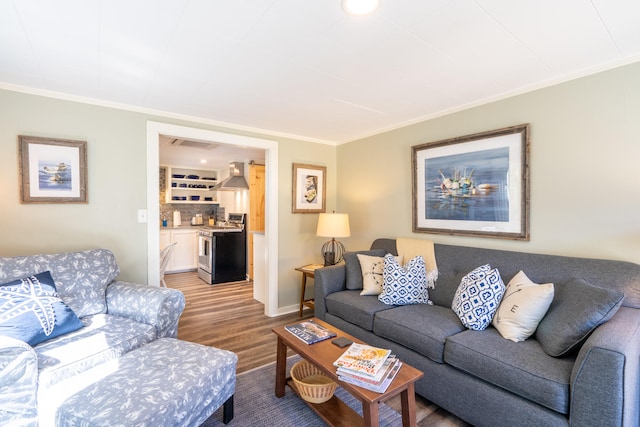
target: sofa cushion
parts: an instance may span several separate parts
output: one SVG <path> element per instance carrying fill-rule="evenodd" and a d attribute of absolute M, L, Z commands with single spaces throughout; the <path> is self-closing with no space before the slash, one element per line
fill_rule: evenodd
<path fill-rule="evenodd" d="M 376 314 L 374 322 L 374 332 L 378 335 L 393 341 L 419 353 L 438 363 L 443 363 L 443 355 L 446 338 L 465 330 L 455 313 L 450 308 L 432 305 L 419 304 L 402 306 L 380 312 Z"/>
<path fill-rule="evenodd" d="M 49 271 L 41 273 L 0 285 L 0 334 L 22 340 L 32 346 L 42 342 L 76 330 L 84 326 L 74 312 L 59 298 L 54 281 Z"/>
<path fill-rule="evenodd" d="M 156 336 L 154 327 L 122 317 L 102 314 L 81 318 L 85 327 L 76 331 L 66 334 L 40 344 L 34 348 L 38 356 L 39 366 L 39 387 L 48 387 L 100 364 L 118 357 L 123 354 L 154 340 Z"/>
<path fill-rule="evenodd" d="M 106 312 L 105 290 L 108 284 L 112 282 L 120 272 L 113 253 L 104 249 L 96 249 L 78 252 L 14 257 L 0 257 L 0 282 L 6 282 L 28 276 L 45 271 L 50 271 L 55 282 L 59 296 L 76 314 L 80 318 L 89 315 Z"/>
<path fill-rule="evenodd" d="M 556 287 L 554 299 L 547 313 L 540 323 L 536 332 L 536 337 L 547 354 L 556 357 L 565 355 L 580 347 L 583 342 L 596 327 L 610 319 L 618 310 L 624 299 L 624 293 L 613 289 L 607 289 L 594 286 L 581 279 L 574 279 L 563 285 Z"/>
<path fill-rule="evenodd" d="M 326 299 L 326 305 L 328 313 L 332 314 L 348 322 L 356 325 L 366 330 L 373 331 L 373 323 L 375 314 L 383 310 L 388 310 L 394 306 L 384 304 L 378 300 L 377 296 L 372 295 L 368 296 L 363 296 L 356 290 L 346 290 L 344 291 L 336 292 L 329 295 Z"/>
<path fill-rule="evenodd" d="M 453 311 L 458 315 L 462 323 L 468 328 L 474 330 L 483 330 L 490 324 L 503 296 L 505 288 L 504 284 L 497 269 L 491 269 L 490 265 L 486 264 L 475 269 L 463 277 L 455 294 L 452 306 Z"/>
<path fill-rule="evenodd" d="M 363 279 L 361 266 L 357 256 L 359 254 L 382 257 L 386 254 L 386 250 L 382 249 L 373 249 L 373 250 L 350 252 L 346 252 L 343 256 L 345 262 L 346 274 L 346 288 L 350 290 L 359 290 L 363 289 Z"/>
<path fill-rule="evenodd" d="M 411 259 L 403 266 L 399 264 L 397 258 L 390 254 L 384 256 L 383 287 L 383 292 L 377 297 L 382 303 L 393 305 L 422 304 L 429 303 L 428 289 L 425 260 L 421 256 L 417 256 Z"/>
<path fill-rule="evenodd" d="M 523 341 L 531 336 L 546 313 L 553 299 L 554 293 L 554 285 L 550 283 L 539 285 L 530 280 L 522 270 L 509 281 L 501 302 L 494 316 L 492 324 L 504 338 L 517 342 Z"/>
<path fill-rule="evenodd" d="M 571 373 L 575 358 L 554 358 L 547 355 L 535 339 L 517 343 L 504 339 L 493 327 L 482 331 L 469 330 L 452 336 L 447 339 L 444 352 L 444 359 L 446 363 L 468 373 L 560 413 L 567 414 L 569 409 L 570 395 L 569 388 Z"/>

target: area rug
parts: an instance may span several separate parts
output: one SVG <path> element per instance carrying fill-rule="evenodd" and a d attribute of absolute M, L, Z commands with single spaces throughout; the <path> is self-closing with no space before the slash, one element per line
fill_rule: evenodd
<path fill-rule="evenodd" d="M 322 427 L 327 425 L 287 386 L 284 398 L 277 398 L 274 393 L 275 383 L 275 364 L 272 363 L 238 375 L 234 400 L 234 419 L 225 426 L 233 427 L 263 426 L 284 427 Z M 380 426 L 390 427 L 401 426 L 402 422 L 400 414 L 382 403 L 379 410 Z M 339 386 L 334 394 L 362 416 L 362 410 L 360 402 Z M 222 408 L 219 408 L 201 427 L 221 427 L 226 425 L 222 421 Z M 293 364 L 300 359 L 298 355 L 288 359 L 287 364 L 288 371 Z"/>

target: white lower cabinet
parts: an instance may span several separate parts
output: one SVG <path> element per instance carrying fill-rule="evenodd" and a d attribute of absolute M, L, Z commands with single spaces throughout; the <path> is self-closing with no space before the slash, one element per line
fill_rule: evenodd
<path fill-rule="evenodd" d="M 170 229 L 170 230 L 160 230 L 160 248 L 161 250 L 169 244 L 176 242 L 177 244 L 174 250 L 172 257 L 166 270 L 167 273 L 175 272 L 192 271 L 197 270 L 198 264 L 198 237 L 197 230 L 193 229 Z"/>

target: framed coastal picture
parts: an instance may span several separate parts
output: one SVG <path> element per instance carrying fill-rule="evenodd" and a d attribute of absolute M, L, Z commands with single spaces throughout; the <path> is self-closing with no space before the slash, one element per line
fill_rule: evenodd
<path fill-rule="evenodd" d="M 28 136 L 19 136 L 18 146 L 19 156 L 19 171 L 21 203 L 87 203 L 87 145 L 86 141 L 67 140 Z"/>
<path fill-rule="evenodd" d="M 529 240 L 529 167 L 528 163 L 529 141 L 529 123 L 516 126 L 412 146 L 413 185 L 413 232 L 486 237 L 520 240 Z"/>
<path fill-rule="evenodd" d="M 325 188 L 326 180 L 326 167 L 295 163 L 293 165 L 292 206 L 292 213 L 324 213 L 326 196 Z"/>

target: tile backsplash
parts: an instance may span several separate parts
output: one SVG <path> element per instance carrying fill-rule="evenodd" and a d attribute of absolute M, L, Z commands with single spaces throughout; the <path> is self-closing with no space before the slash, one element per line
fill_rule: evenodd
<path fill-rule="evenodd" d="M 167 219 L 170 227 L 173 220 L 173 211 L 178 210 L 181 214 L 182 225 L 186 225 L 190 224 L 191 218 L 197 214 L 201 214 L 206 225 L 209 218 L 213 215 L 217 221 L 222 221 L 226 219 L 225 208 L 215 204 L 210 204 L 162 203 L 165 199 L 166 195 L 167 175 L 167 169 L 162 167 L 159 172 L 160 196 L 160 222 L 163 217 Z"/>

